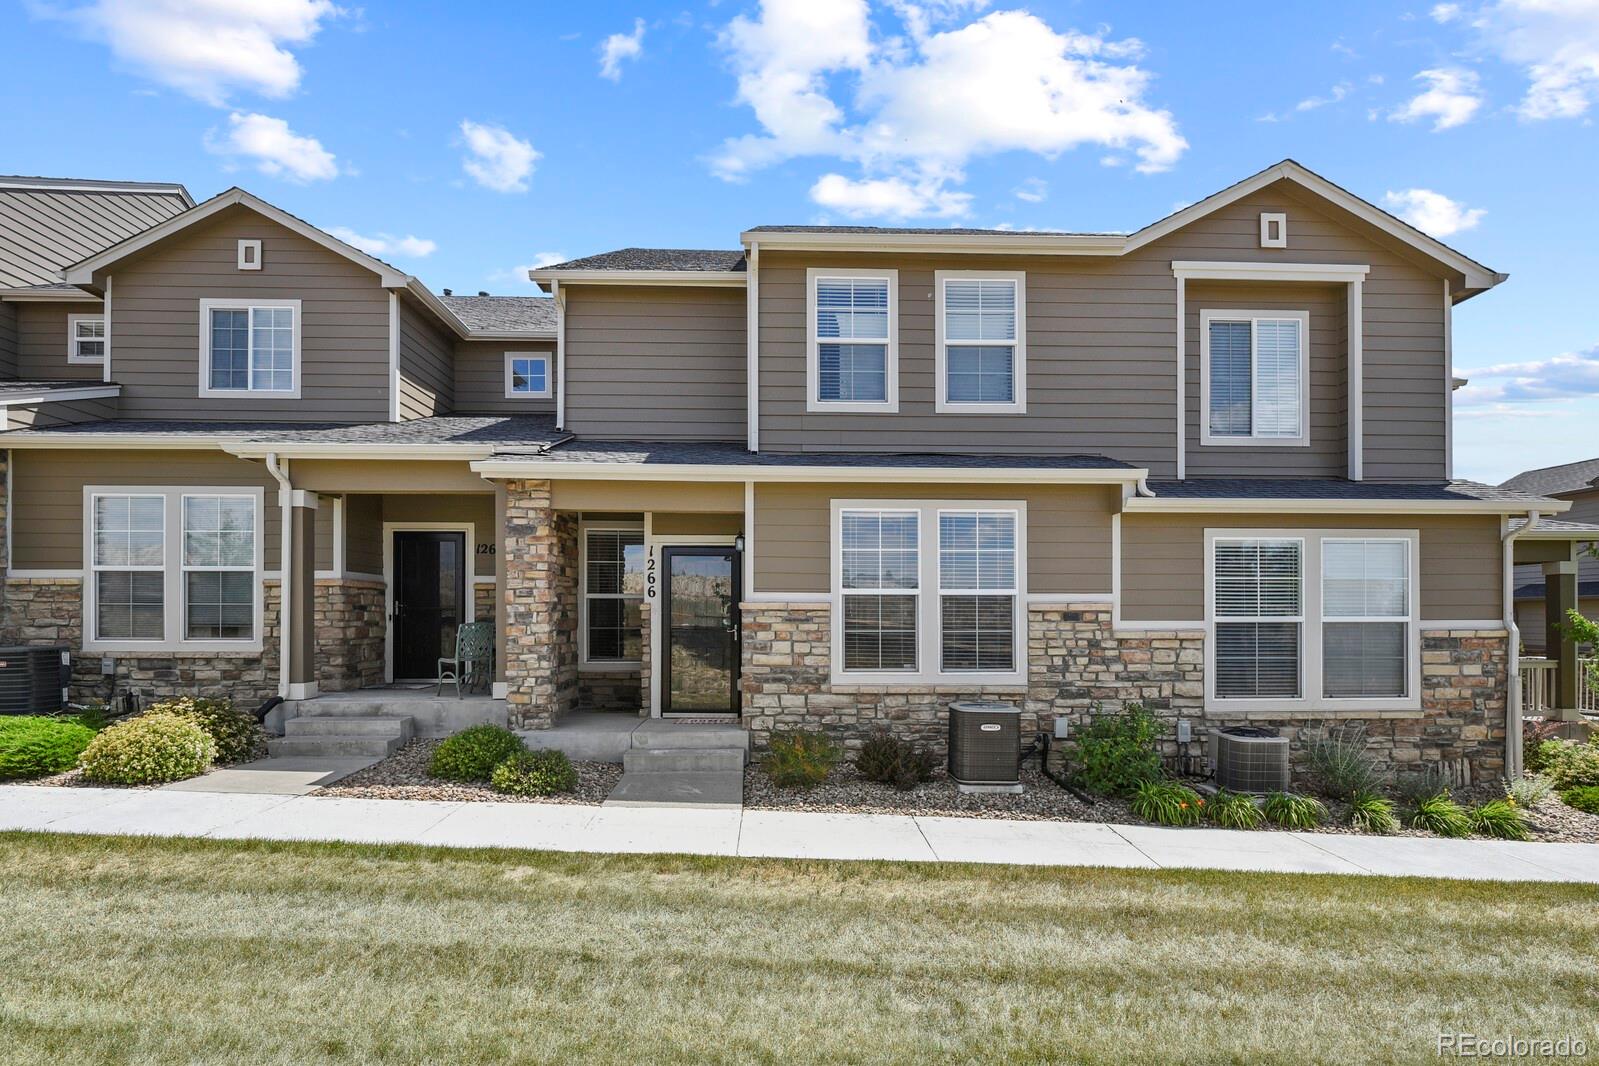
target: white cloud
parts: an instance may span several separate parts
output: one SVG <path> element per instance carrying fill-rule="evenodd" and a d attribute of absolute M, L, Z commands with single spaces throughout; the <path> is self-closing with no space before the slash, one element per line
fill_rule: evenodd
<path fill-rule="evenodd" d="M 528 141 L 520 139 L 502 127 L 463 120 L 459 126 L 469 154 L 463 161 L 464 170 L 482 186 L 500 192 L 522 192 L 528 190 L 528 180 L 540 155 Z"/>
<path fill-rule="evenodd" d="M 821 177 L 810 190 L 811 199 L 820 206 L 838 211 L 852 218 L 882 217 L 892 219 L 928 217 L 960 217 L 968 212 L 972 195 L 945 188 L 942 180 L 935 178 L 912 181 L 899 177 L 852 180 L 834 172 Z"/>
<path fill-rule="evenodd" d="M 1487 213 L 1484 209 L 1471 208 L 1440 193 L 1425 188 L 1412 188 L 1400 191 L 1385 192 L 1384 203 L 1389 210 L 1424 232 L 1439 239 L 1475 227 Z"/>
<path fill-rule="evenodd" d="M 733 181 L 781 160 L 817 155 L 855 164 L 864 172 L 857 179 L 829 173 L 812 188 L 841 210 L 903 214 L 912 210 L 946 218 L 966 211 L 971 197 L 948 188 L 963 181 L 963 168 L 973 157 L 1025 150 L 1050 158 L 1085 144 L 1133 157 L 1142 172 L 1168 169 L 1187 147 L 1171 115 L 1144 102 L 1152 77 L 1135 63 L 1142 50 L 1137 40 L 1109 40 L 1106 31 L 1058 33 L 1040 19 L 1023 11 L 994 12 L 964 26 L 933 32 L 933 25 L 985 5 L 968 0 L 914 5 L 898 0 L 895 8 L 908 36 L 876 39 L 868 0 L 764 0 L 758 18 L 736 17 L 721 36 L 738 78 L 737 100 L 751 108 L 763 132 L 728 140 L 710 163 L 718 175 Z"/>
<path fill-rule="evenodd" d="M 390 255 L 406 258 L 423 258 L 433 253 L 438 248 L 435 241 L 410 235 L 402 236 L 380 233 L 370 236 L 361 234 L 347 227 L 331 227 L 326 231 L 341 240 L 371 255 L 380 257 Z"/>
<path fill-rule="evenodd" d="M 636 59 L 642 55 L 645 24 L 643 18 L 636 18 L 632 34 L 616 33 L 606 37 L 600 46 L 600 76 L 613 81 L 619 81 L 622 73 L 621 66 L 624 60 Z"/>
<path fill-rule="evenodd" d="M 1391 121 L 1407 122 L 1432 119 L 1434 132 L 1452 128 L 1470 121 L 1483 103 L 1478 76 L 1474 71 L 1458 68 L 1440 68 L 1420 71 L 1414 79 L 1423 82 L 1429 87 L 1388 115 Z"/>
<path fill-rule="evenodd" d="M 153 80 L 214 106 L 225 106 L 230 92 L 241 89 L 277 99 L 297 89 L 302 70 L 290 47 L 309 44 L 325 21 L 341 13 L 330 0 L 99 0 L 57 13 L 107 45 L 117 61 Z"/>
<path fill-rule="evenodd" d="M 1547 359 L 1499 364 L 1462 371 L 1470 383 L 1456 394 L 1456 403 L 1465 406 L 1487 406 L 1498 413 L 1511 409 L 1507 405 L 1578 399 L 1599 396 L 1599 345 L 1582 351 L 1564 353 Z"/>
<path fill-rule="evenodd" d="M 1333 85 L 1325 96 L 1312 96 L 1299 101 L 1295 106 L 1295 110 L 1301 112 L 1309 111 L 1340 102 L 1347 97 L 1354 85 L 1346 81 Z"/>
<path fill-rule="evenodd" d="M 1505 60 L 1522 68 L 1530 82 L 1517 111 L 1525 118 L 1535 120 L 1576 117 L 1586 114 L 1599 95 L 1599 4 L 1591 0 L 1499 0 L 1484 7 L 1471 22 L 1484 46 Z"/>
<path fill-rule="evenodd" d="M 1461 4 L 1456 3 L 1437 3 L 1429 10 L 1430 17 L 1439 24 L 1446 24 L 1457 20 L 1462 14 Z"/>
<path fill-rule="evenodd" d="M 532 261 L 490 274 L 490 280 L 531 288 L 535 287 L 528 277 L 528 271 L 567 261 L 571 257 L 562 251 L 541 251 L 534 254 Z"/>
<path fill-rule="evenodd" d="M 1035 177 L 1025 179 L 1014 192 L 1015 198 L 1031 203 L 1043 202 L 1048 196 L 1048 185 L 1044 180 Z"/>
<path fill-rule="evenodd" d="M 206 148 L 216 154 L 248 160 L 261 173 L 298 182 L 329 180 L 346 171 L 316 138 L 294 134 L 285 120 L 255 113 L 243 114 L 236 112 L 229 114 L 226 131 L 211 130 L 206 136 Z"/>

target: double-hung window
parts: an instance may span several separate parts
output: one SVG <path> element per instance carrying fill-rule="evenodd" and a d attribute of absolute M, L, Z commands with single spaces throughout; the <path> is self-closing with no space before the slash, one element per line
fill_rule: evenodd
<path fill-rule="evenodd" d="M 290 398 L 299 398 L 301 353 L 300 300 L 235 300 L 203 299 L 201 303 L 200 390 L 202 397 L 258 393 Z"/>
<path fill-rule="evenodd" d="M 184 640 L 250 640 L 254 638 L 256 569 L 255 500 L 254 496 L 186 495 L 182 498 L 184 605 L 185 613 Z"/>
<path fill-rule="evenodd" d="M 892 410 L 897 408 L 897 271 L 887 270 L 833 271 L 814 269 L 808 270 L 808 409 L 865 412 Z"/>
<path fill-rule="evenodd" d="M 585 661 L 592 664 L 640 663 L 642 659 L 642 607 L 645 589 L 645 548 L 643 531 L 639 529 L 593 529 L 584 529 L 583 588 Z"/>
<path fill-rule="evenodd" d="M 1018 413 L 1025 410 L 1025 276 L 1019 273 L 937 271 L 934 278 L 937 298 L 936 318 L 937 410 L 943 412 L 990 413 Z"/>
<path fill-rule="evenodd" d="M 161 495 L 108 494 L 91 496 L 91 565 L 95 603 L 93 637 L 99 641 L 156 642 L 164 641 L 165 565 L 165 497 Z"/>
<path fill-rule="evenodd" d="M 68 315 L 68 344 L 67 361 L 73 364 L 104 364 L 106 349 L 106 322 L 102 315 Z"/>
<path fill-rule="evenodd" d="M 1323 685 L 1326 698 L 1362 698 L 1403 697 L 1408 694 L 1411 609 L 1410 579 L 1410 542 L 1402 539 L 1367 538 L 1327 539 L 1322 544 L 1322 603 Z"/>
<path fill-rule="evenodd" d="M 841 684 L 1024 684 L 1024 504 L 955 501 L 834 502 L 834 613 L 833 682 Z"/>
<path fill-rule="evenodd" d="M 1267 698 L 1298 698 L 1302 691 L 1303 567 L 1304 541 L 1295 539 L 1216 540 L 1213 551 L 1214 617 L 1215 622 L 1214 685 L 1218 698 L 1258 699 Z"/>
<path fill-rule="evenodd" d="M 1202 437 L 1203 444 L 1251 444 L 1308 445 L 1308 312 L 1204 310 L 1201 314 L 1201 369 L 1203 404 Z"/>
<path fill-rule="evenodd" d="M 552 392 L 549 371 L 549 355 L 540 353 L 507 352 L 505 356 L 505 397 L 513 399 L 551 398 Z"/>

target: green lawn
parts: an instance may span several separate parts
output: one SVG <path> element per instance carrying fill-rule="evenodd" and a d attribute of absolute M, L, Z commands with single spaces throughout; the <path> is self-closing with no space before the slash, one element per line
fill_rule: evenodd
<path fill-rule="evenodd" d="M 1599 1049 L 1599 894 L 1589 887 L 1210 873 L 1041 870 L 530 853 L 0 834 L 0 1059 L 7 1063 L 311 1063 L 650 1062 L 1307 1062 L 1432 1061 L 1439 1030 L 1530 1036 L 1577 1034 Z"/>

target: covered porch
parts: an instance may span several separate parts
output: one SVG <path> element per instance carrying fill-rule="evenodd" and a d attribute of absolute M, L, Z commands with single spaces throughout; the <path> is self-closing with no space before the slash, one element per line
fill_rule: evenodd
<path fill-rule="evenodd" d="M 1544 519 L 1528 525 L 1524 519 L 1512 524 L 1514 574 L 1506 593 L 1516 598 L 1516 618 L 1523 629 L 1522 644 L 1541 649 L 1542 655 L 1520 655 L 1518 673 L 1522 716 L 1569 722 L 1599 721 L 1599 691 L 1590 678 L 1598 649 L 1584 648 L 1569 637 L 1562 624 L 1569 611 L 1580 608 L 1580 562 L 1592 544 L 1599 540 L 1599 525 Z M 1537 577 L 1542 579 L 1542 597 L 1534 600 L 1518 594 L 1521 589 L 1535 589 Z"/>

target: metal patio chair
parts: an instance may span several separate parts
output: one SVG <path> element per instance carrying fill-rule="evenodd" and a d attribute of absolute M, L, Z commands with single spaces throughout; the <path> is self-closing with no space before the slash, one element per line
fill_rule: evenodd
<path fill-rule="evenodd" d="M 462 682 L 469 692 L 479 682 L 486 682 L 492 672 L 495 637 L 495 623 L 486 621 L 461 624 L 457 630 L 454 657 L 440 657 L 438 661 L 438 681 L 435 695 L 442 695 L 442 685 L 448 681 L 455 684 L 458 699 L 463 698 Z"/>

